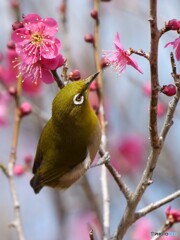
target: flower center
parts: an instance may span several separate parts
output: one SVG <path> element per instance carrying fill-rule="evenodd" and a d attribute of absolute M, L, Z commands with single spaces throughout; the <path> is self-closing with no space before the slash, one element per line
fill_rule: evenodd
<path fill-rule="evenodd" d="M 42 35 L 38 33 L 34 33 L 32 36 L 32 43 L 37 46 L 40 46 L 41 45 L 43 40 L 43 36 Z"/>

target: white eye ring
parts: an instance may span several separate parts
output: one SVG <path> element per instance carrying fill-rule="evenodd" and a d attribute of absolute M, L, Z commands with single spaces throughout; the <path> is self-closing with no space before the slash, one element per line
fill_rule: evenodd
<path fill-rule="evenodd" d="M 84 96 L 80 94 L 76 94 L 73 99 L 74 104 L 77 105 L 81 105 L 84 101 Z"/>

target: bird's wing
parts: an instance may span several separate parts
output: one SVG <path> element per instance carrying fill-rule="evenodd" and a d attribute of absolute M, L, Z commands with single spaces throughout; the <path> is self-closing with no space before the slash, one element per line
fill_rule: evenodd
<path fill-rule="evenodd" d="M 37 170 L 40 168 L 43 158 L 43 156 L 40 145 L 40 139 L 37 147 L 35 158 L 34 161 L 33 169 L 32 170 L 33 174 L 36 174 Z"/>

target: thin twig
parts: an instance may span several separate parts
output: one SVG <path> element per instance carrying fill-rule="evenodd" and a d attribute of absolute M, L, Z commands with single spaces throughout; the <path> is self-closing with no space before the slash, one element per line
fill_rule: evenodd
<path fill-rule="evenodd" d="M 109 171 L 113 177 L 119 187 L 119 188 L 124 195 L 127 200 L 128 202 L 130 198 L 131 198 L 132 194 L 130 190 L 123 180 L 122 179 L 121 175 L 117 172 L 115 168 L 108 162 L 109 163 L 105 163 L 106 166 Z"/>
<path fill-rule="evenodd" d="M 58 75 L 56 70 L 52 70 L 51 72 L 53 75 L 54 79 L 56 82 L 59 88 L 62 89 L 64 87 L 64 83 L 63 82 L 60 78 L 59 75 Z"/>
<path fill-rule="evenodd" d="M 4 165 L 2 164 L 0 164 L 0 168 L 2 171 L 6 176 L 7 177 L 9 177 L 8 172 L 8 171 Z"/>
<path fill-rule="evenodd" d="M 89 240 L 94 240 L 93 230 L 91 229 L 89 233 Z"/>
<path fill-rule="evenodd" d="M 170 202 L 179 197 L 180 197 L 180 190 L 177 191 L 170 195 L 154 203 L 152 203 L 149 205 L 145 207 L 137 212 L 136 212 L 135 216 L 136 214 L 136 220 L 155 210 L 160 207 L 168 203 L 169 202 Z"/>
<path fill-rule="evenodd" d="M 151 237 L 151 240 L 157 240 L 161 238 L 161 235 L 162 237 L 164 233 L 168 231 L 167 230 L 171 228 L 171 227 L 175 224 L 169 221 L 167 221 L 157 232 L 153 232 L 154 236 L 155 235 L 152 239 Z M 151 233 L 152 235 L 152 232 Z"/>
<path fill-rule="evenodd" d="M 102 227 L 102 221 L 101 221 L 102 219 L 100 210 L 98 204 L 97 200 L 94 194 L 90 184 L 88 180 L 86 175 L 85 174 L 82 180 L 81 184 L 83 188 L 87 198 L 93 210 L 97 215 L 99 221 Z"/>
<path fill-rule="evenodd" d="M 129 49 L 128 50 L 128 51 L 131 55 L 133 53 L 137 55 L 141 56 L 145 58 L 149 61 L 149 54 L 145 52 L 141 49 L 138 51 L 131 48 Z"/>
<path fill-rule="evenodd" d="M 17 86 L 17 93 L 15 97 L 15 103 L 16 103 L 14 115 L 14 126 L 11 151 L 9 162 L 8 165 L 8 178 L 10 186 L 12 197 L 14 207 L 15 219 L 10 226 L 12 226 L 16 229 L 18 236 L 19 240 L 23 240 L 25 239 L 22 225 L 20 214 L 20 205 L 18 200 L 15 186 L 13 170 L 15 165 L 16 159 L 17 148 L 19 133 L 19 129 L 21 120 L 19 112 L 20 101 L 21 89 L 21 84 L 22 80 L 21 76 L 18 77 Z"/>
<path fill-rule="evenodd" d="M 103 98 L 103 83 L 102 74 L 100 66 L 99 47 L 99 22 L 98 18 L 95 22 L 94 44 L 94 51 L 96 70 L 98 72 L 100 72 L 97 79 L 98 89 L 97 87 L 97 92 L 99 99 L 99 116 L 101 127 L 102 134 L 101 145 L 102 149 L 106 152 L 107 139 L 106 134 L 106 124 L 104 111 Z M 110 202 L 108 189 L 107 172 L 105 165 L 102 166 L 101 179 L 102 186 L 103 204 L 103 238 L 104 240 L 108 240 L 110 237 Z M 99 15 L 99 0 L 94 0 L 94 8 L 97 12 Z"/>

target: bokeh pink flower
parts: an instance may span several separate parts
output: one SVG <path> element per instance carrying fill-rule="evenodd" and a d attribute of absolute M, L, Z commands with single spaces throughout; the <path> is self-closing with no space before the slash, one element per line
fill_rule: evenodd
<path fill-rule="evenodd" d="M 116 50 L 117 51 L 104 51 L 103 57 L 107 60 L 108 64 L 114 67 L 120 74 L 125 71 L 127 65 L 129 65 L 131 66 L 141 73 L 143 73 L 141 69 L 139 67 L 136 61 L 130 56 L 130 52 L 129 51 L 125 51 L 120 41 L 120 37 L 118 32 L 114 41 L 114 43 Z"/>

